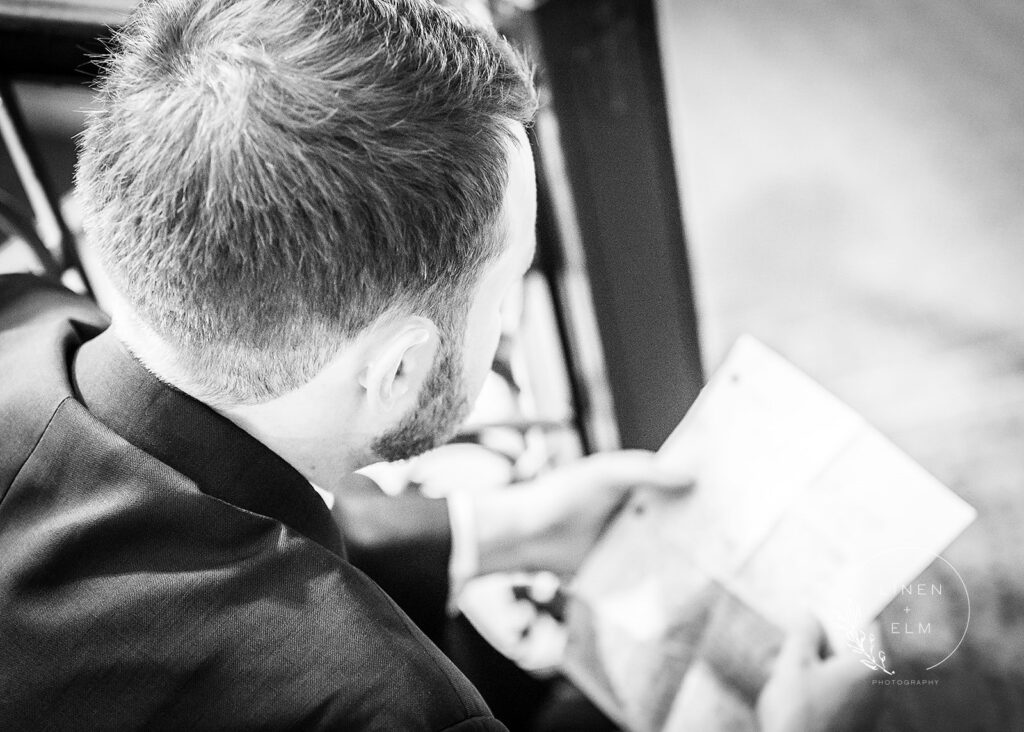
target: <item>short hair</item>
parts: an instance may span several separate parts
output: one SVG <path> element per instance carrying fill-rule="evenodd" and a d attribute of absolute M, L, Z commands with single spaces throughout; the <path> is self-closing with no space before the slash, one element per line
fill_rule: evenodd
<path fill-rule="evenodd" d="M 350 338 L 392 311 L 403 310 L 433 317 L 448 337 L 459 338 L 471 291 L 484 265 L 502 251 L 505 235 L 500 223 L 514 123 L 530 124 L 537 104 L 530 65 L 497 34 L 427 0 L 151 0 L 136 10 L 118 36 L 98 85 L 100 104 L 81 135 L 77 182 L 89 235 L 111 279 L 145 325 L 171 345 L 203 399 L 246 404 L 270 399 L 311 380 Z"/>

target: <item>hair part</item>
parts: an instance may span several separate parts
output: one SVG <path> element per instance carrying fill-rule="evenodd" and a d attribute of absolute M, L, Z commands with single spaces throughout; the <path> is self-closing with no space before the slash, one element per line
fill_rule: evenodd
<path fill-rule="evenodd" d="M 480 269 L 500 252 L 505 238 L 500 224 L 513 124 L 530 122 L 537 106 L 529 65 L 504 40 L 428 0 L 152 0 L 138 8 L 118 37 L 98 87 L 101 103 L 81 137 L 77 177 L 88 233 L 113 281 L 142 323 L 170 346 L 200 398 L 223 403 L 252 403 L 272 398 L 310 381 L 349 339 L 390 312 L 410 312 L 434 318 L 444 337 L 456 338 Z"/>

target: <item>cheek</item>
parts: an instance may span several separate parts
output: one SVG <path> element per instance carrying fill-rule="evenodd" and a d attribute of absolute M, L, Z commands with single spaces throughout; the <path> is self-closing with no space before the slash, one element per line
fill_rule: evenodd
<path fill-rule="evenodd" d="M 466 345 L 464 353 L 463 374 L 465 382 L 467 396 L 471 403 L 477 398 L 492 364 L 497 348 L 501 332 L 501 319 L 496 313 L 487 323 L 476 323 L 477 327 L 473 329 L 467 334 Z"/>

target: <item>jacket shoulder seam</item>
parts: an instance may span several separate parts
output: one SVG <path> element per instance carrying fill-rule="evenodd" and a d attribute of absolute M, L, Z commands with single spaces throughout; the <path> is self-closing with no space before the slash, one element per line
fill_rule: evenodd
<path fill-rule="evenodd" d="M 65 396 L 57 405 L 53 411 L 32 447 L 28 452 L 17 471 L 12 478 L 9 484 L 3 488 L 3 492 L 0 496 L 0 506 L 10 491 L 10 489 L 17 481 L 36 452 L 51 426 L 58 413 L 67 401 L 73 398 L 70 396 Z"/>

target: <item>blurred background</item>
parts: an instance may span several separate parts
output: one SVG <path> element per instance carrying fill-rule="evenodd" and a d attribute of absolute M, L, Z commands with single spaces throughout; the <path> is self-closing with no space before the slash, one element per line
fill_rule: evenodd
<path fill-rule="evenodd" d="M 966 644 L 939 674 L 944 683 L 933 689 L 892 690 L 879 729 L 1024 729 L 1024 266 L 1024 5 L 1017 0 L 655 0 L 526 0 L 470 4 L 536 55 L 545 103 L 534 132 L 541 173 L 540 251 L 518 312 L 511 317 L 495 407 L 482 406 L 470 433 L 515 454 L 519 476 L 586 452 L 623 446 L 657 448 L 738 335 L 750 332 L 820 381 L 978 510 L 978 519 L 944 554 L 961 572 L 971 593 L 972 623 Z M 0 176 L 8 243 L 0 246 L 0 270 L 41 269 L 38 240 L 52 253 L 51 269 L 75 264 L 66 243 L 75 226 L 71 187 L 75 138 L 91 102 L 86 85 L 107 26 L 119 23 L 132 2 L 0 0 L 0 42 L 5 110 Z M 68 232 L 48 214 L 63 204 Z M 33 171 L 43 185 L 26 193 Z"/>
<path fill-rule="evenodd" d="M 714 366 L 737 335 L 748 331 L 770 344 L 848 403 L 979 511 L 977 520 L 944 554 L 962 573 L 971 595 L 972 619 L 967 641 L 935 690 L 906 689 L 896 693 L 889 724 L 896 729 L 1023 729 L 1024 594 L 1024 341 L 1024 14 L 1024 4 L 999 0 L 819 2 L 784 0 L 770 2 L 664 0 L 658 8 L 676 163 L 680 171 L 704 362 Z"/>

